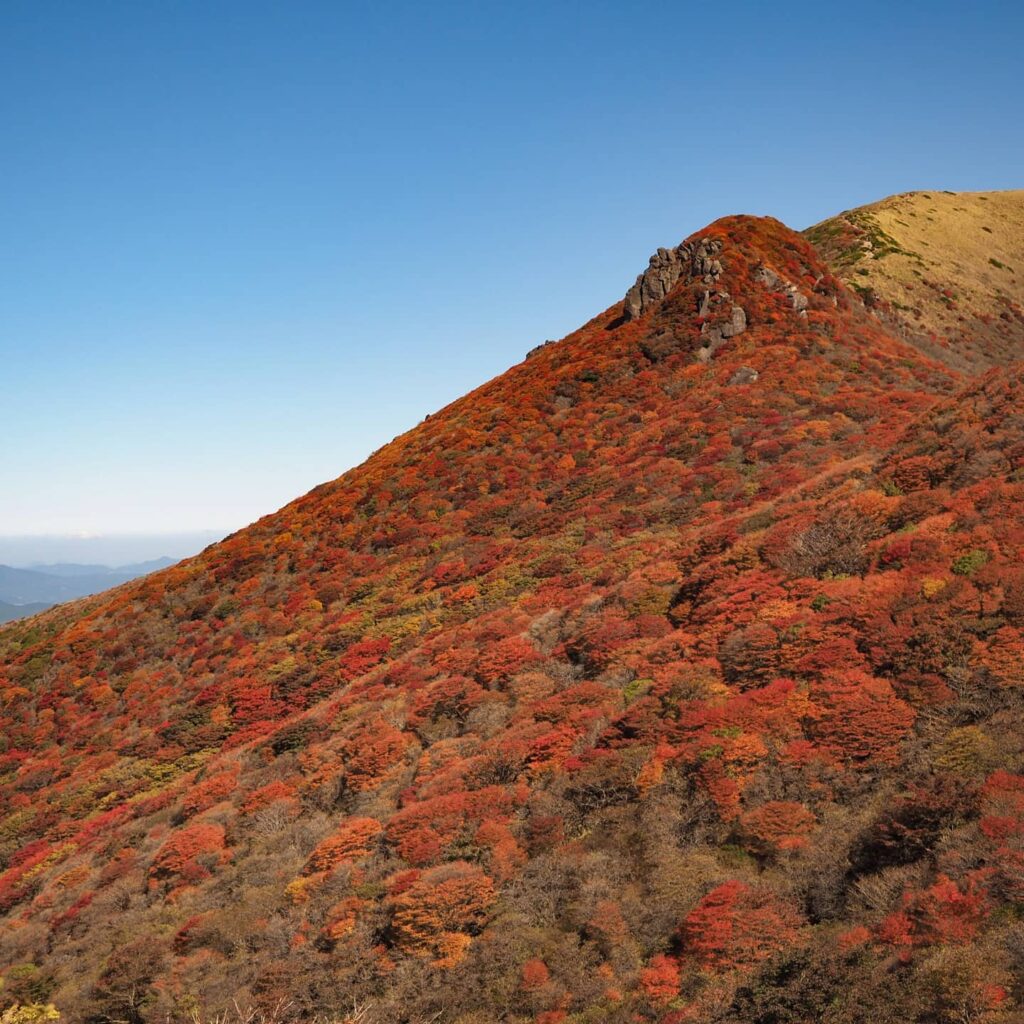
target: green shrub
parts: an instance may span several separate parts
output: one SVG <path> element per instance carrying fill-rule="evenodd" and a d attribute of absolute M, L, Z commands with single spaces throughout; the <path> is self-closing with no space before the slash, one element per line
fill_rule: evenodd
<path fill-rule="evenodd" d="M 987 563 L 989 557 L 988 552 L 982 549 L 974 549 L 954 560 L 951 567 L 955 575 L 970 576 Z"/>

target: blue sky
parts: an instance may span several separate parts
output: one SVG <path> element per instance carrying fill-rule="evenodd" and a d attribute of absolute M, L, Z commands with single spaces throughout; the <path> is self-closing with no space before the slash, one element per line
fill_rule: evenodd
<path fill-rule="evenodd" d="M 318 3 L 5 0 L 0 9 L 0 534 L 157 532 L 236 528 L 346 469 L 422 417 L 519 360 L 532 345 L 566 333 L 622 295 L 651 252 L 730 212 L 770 213 L 799 228 L 854 205 L 912 188 L 992 189 L 1024 186 L 1022 8 L 1014 3 L 568 3 Z"/>

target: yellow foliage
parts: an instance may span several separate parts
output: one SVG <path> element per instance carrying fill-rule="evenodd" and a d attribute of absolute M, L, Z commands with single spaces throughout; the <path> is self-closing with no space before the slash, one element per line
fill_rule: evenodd
<path fill-rule="evenodd" d="M 58 888 L 67 889 L 73 888 L 79 885 L 89 877 L 91 873 L 89 866 L 85 865 L 80 865 L 59 876 L 54 883 Z"/>
<path fill-rule="evenodd" d="M 449 969 L 457 965 L 463 958 L 471 942 L 470 936 L 460 932 L 448 932 L 437 939 L 435 948 L 437 955 L 433 961 L 434 966 L 444 969 Z"/>
<path fill-rule="evenodd" d="M 645 763 L 638 773 L 636 779 L 636 786 L 641 795 L 645 794 L 660 784 L 664 776 L 664 760 L 657 756 Z"/>
<path fill-rule="evenodd" d="M 758 613 L 758 618 L 763 621 L 777 621 L 792 618 L 799 614 L 799 605 L 791 601 L 780 599 L 766 601 L 761 607 Z"/>
<path fill-rule="evenodd" d="M 285 887 L 285 894 L 294 905 L 306 904 L 310 897 L 310 889 L 323 880 L 325 874 L 320 873 L 296 878 Z"/>
<path fill-rule="evenodd" d="M 60 1014 L 52 1004 L 33 1004 L 21 1005 L 15 1004 L 4 1011 L 0 1016 L 0 1024 L 37 1024 L 37 1022 L 60 1021 Z"/>
<path fill-rule="evenodd" d="M 934 765 L 939 770 L 959 773 L 980 772 L 986 771 L 997 762 L 997 750 L 994 741 L 982 730 L 976 726 L 968 726 L 951 730 L 945 738 L 938 752 Z"/>

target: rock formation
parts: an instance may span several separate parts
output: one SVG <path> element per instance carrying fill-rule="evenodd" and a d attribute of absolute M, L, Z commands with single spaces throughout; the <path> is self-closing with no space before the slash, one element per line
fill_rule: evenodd
<path fill-rule="evenodd" d="M 709 238 L 704 238 L 681 244 L 673 249 L 660 248 L 650 257 L 649 266 L 637 279 L 635 284 L 628 292 L 624 301 L 624 316 L 626 320 L 637 319 L 669 294 L 681 278 L 700 279 L 706 284 L 713 284 L 723 271 L 721 261 L 717 258 L 723 248 L 720 240 Z"/>

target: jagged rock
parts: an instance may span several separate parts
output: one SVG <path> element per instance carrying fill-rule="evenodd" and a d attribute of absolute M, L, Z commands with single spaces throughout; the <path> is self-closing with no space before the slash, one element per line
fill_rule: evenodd
<path fill-rule="evenodd" d="M 748 325 L 744 308 L 732 303 L 729 292 L 713 287 L 723 272 L 722 262 L 718 257 L 723 245 L 718 239 L 704 238 L 682 244 L 674 249 L 659 249 L 651 258 L 649 268 L 640 275 L 624 300 L 623 315 L 627 320 L 639 317 L 658 305 L 660 310 L 652 319 L 649 332 L 640 342 L 641 352 L 654 363 L 676 353 L 692 349 L 692 335 L 675 322 L 681 315 L 688 320 L 689 310 L 694 309 L 701 322 L 702 347 L 697 351 L 697 358 L 706 361 L 726 340 L 743 332 Z M 665 301 L 681 282 L 691 283 L 691 290 L 684 296 Z"/>
<path fill-rule="evenodd" d="M 744 309 L 737 305 L 733 305 L 731 313 L 731 318 L 729 322 L 722 326 L 722 333 L 724 338 L 729 338 L 741 333 L 746 330 L 747 324 L 747 317 Z"/>
<path fill-rule="evenodd" d="M 733 306 L 730 319 L 722 323 L 714 324 L 706 323 L 702 325 L 701 334 L 704 340 L 702 347 L 697 350 L 696 357 L 699 362 L 708 362 L 717 350 L 723 345 L 725 341 L 741 333 L 746 329 L 747 323 L 745 311 L 740 306 Z"/>
<path fill-rule="evenodd" d="M 701 258 L 699 266 L 699 269 L 705 283 L 712 283 L 721 273 L 723 268 L 721 262 L 716 259 Z"/>
<path fill-rule="evenodd" d="M 733 373 L 728 382 L 730 386 L 751 384 L 756 382 L 759 378 L 759 372 L 752 368 L 747 366 L 742 366 Z"/>
<path fill-rule="evenodd" d="M 707 284 L 712 284 L 722 273 L 722 262 L 716 258 L 722 248 L 722 244 L 718 239 L 705 238 L 682 244 L 673 249 L 660 248 L 651 256 L 648 267 L 637 279 L 632 288 L 628 291 L 624 301 L 623 314 L 627 320 L 636 319 L 665 298 L 681 278 L 700 278 Z"/>
<path fill-rule="evenodd" d="M 743 332 L 747 326 L 747 317 L 744 309 L 737 305 L 733 305 L 728 321 L 716 323 L 706 322 L 701 326 L 701 334 L 706 340 L 704 348 L 710 348 L 712 353 L 722 342 Z"/>
<path fill-rule="evenodd" d="M 797 287 L 763 264 L 754 271 L 754 280 L 766 286 L 769 291 L 787 293 L 792 307 L 800 316 L 805 316 L 809 301 L 806 295 L 799 291 Z"/>
<path fill-rule="evenodd" d="M 720 291 L 712 289 L 705 289 L 701 295 L 697 303 L 697 315 L 701 318 L 706 318 L 730 300 L 730 296 L 729 292 L 724 290 Z"/>
<path fill-rule="evenodd" d="M 781 291 L 785 286 L 786 282 L 776 273 L 764 264 L 760 264 L 755 270 L 753 276 L 754 280 L 764 285 L 771 291 Z"/>

